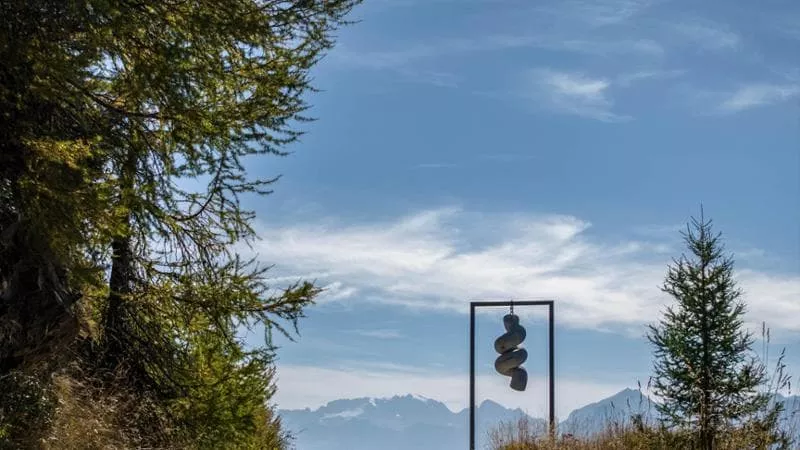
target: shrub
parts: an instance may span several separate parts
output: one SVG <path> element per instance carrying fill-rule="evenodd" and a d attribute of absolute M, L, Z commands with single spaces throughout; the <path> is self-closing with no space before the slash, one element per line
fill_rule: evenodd
<path fill-rule="evenodd" d="M 52 421 L 55 410 L 55 396 L 47 381 L 35 375 L 31 375 L 18 371 L 12 371 L 0 377 L 0 449 L 34 447 L 43 435 L 39 432 L 46 430 Z"/>

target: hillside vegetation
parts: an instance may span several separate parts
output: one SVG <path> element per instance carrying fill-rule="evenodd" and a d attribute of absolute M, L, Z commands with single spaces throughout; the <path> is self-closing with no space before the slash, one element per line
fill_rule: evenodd
<path fill-rule="evenodd" d="M 682 431 L 670 430 L 654 425 L 637 427 L 632 425 L 626 427 L 610 425 L 606 431 L 594 436 L 586 438 L 560 437 L 553 440 L 539 434 L 533 434 L 526 430 L 526 424 L 522 422 L 517 424 L 506 424 L 491 433 L 492 450 L 549 450 L 553 449 L 568 450 L 666 450 L 699 448 L 699 445 L 691 431 Z M 719 450 L 771 449 L 775 443 L 770 431 L 746 427 L 721 432 L 714 447 Z"/>

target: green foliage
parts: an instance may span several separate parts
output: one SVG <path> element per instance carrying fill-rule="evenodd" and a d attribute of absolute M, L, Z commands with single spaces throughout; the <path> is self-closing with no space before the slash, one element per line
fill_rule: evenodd
<path fill-rule="evenodd" d="M 35 445 L 40 437 L 40 432 L 49 426 L 55 409 L 55 398 L 48 384 L 39 378 L 14 371 L 0 377 L 0 449 L 9 449 Z"/>
<path fill-rule="evenodd" d="M 765 367 L 752 354 L 753 336 L 744 329 L 745 304 L 740 301 L 741 292 L 736 286 L 733 276 L 733 259 L 724 255 L 719 233 L 713 235 L 710 221 L 706 221 L 701 214 L 701 220 L 692 219 L 684 237 L 691 256 L 683 256 L 670 267 L 662 290 L 671 296 L 675 303 L 666 309 L 663 319 L 656 325 L 650 326 L 649 339 L 655 350 L 654 376 L 652 382 L 653 392 L 663 400 L 657 407 L 666 425 L 677 430 L 693 430 L 693 447 L 712 449 L 722 431 L 744 423 L 754 424 L 757 420 L 768 419 L 760 427 L 775 430 L 775 420 L 779 411 L 770 411 L 764 416 L 759 416 L 768 406 L 769 396 L 759 390 L 768 381 Z"/>
<path fill-rule="evenodd" d="M 286 155 L 285 147 L 301 137 L 310 86 L 308 72 L 333 42 L 333 34 L 357 0 L 313 0 L 298 2 L 251 0 L 80 1 L 32 0 L 0 3 L 0 149 L 0 374 L 43 367 L 54 372 L 72 359 L 81 367 L 80 376 L 93 380 L 90 387 L 59 391 L 73 399 L 74 418 L 93 410 L 79 405 L 100 397 L 121 399 L 115 418 L 149 403 L 156 415 L 129 414 L 162 427 L 183 446 L 202 448 L 278 448 L 286 444 L 268 403 L 273 392 L 271 330 L 289 333 L 319 290 L 305 281 L 278 290 L 266 284 L 266 267 L 240 258 L 235 249 L 254 240 L 253 213 L 240 207 L 242 195 L 267 195 L 276 178 L 253 178 L 244 165 L 258 155 Z M 265 328 L 266 344 L 248 349 L 239 337 L 242 329 Z M 77 420 L 59 422 L 64 433 L 77 429 Z M 109 442 L 132 442 L 109 431 Z"/>

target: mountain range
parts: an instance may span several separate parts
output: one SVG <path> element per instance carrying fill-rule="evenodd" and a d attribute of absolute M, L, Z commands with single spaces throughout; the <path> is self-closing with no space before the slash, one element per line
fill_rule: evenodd
<path fill-rule="evenodd" d="M 387 398 L 363 398 L 334 400 L 317 409 L 279 410 L 285 428 L 295 436 L 295 450 L 403 450 L 412 449 L 423 450 L 462 449 L 468 447 L 469 409 L 453 412 L 441 401 L 409 394 Z M 559 433 L 569 433 L 580 437 L 603 431 L 610 423 L 629 423 L 631 417 L 638 414 L 648 423 L 655 423 L 658 419 L 654 401 L 637 390 L 625 389 L 615 395 L 572 411 L 558 426 Z M 501 423 L 511 423 L 525 417 L 536 430 L 543 431 L 547 428 L 545 419 L 529 417 L 520 409 L 509 409 L 491 400 L 484 400 L 476 409 L 476 435 L 479 449 L 489 448 L 489 433 Z M 785 404 L 783 422 L 794 430 L 800 430 L 800 396 L 785 397 L 778 395 L 774 399 Z"/>

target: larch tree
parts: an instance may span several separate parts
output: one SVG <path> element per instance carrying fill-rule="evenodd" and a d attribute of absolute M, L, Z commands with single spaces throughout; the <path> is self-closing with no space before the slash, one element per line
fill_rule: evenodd
<path fill-rule="evenodd" d="M 237 441 L 264 433 L 259 424 L 270 418 L 264 406 L 272 394 L 273 349 L 269 341 L 260 346 L 246 346 L 238 334 L 242 327 L 262 326 L 286 332 L 285 324 L 293 325 L 320 290 L 305 281 L 276 289 L 267 284 L 266 267 L 237 255 L 234 245 L 252 242 L 254 213 L 241 207 L 241 195 L 267 195 L 276 178 L 254 176 L 245 169 L 245 159 L 265 155 L 282 155 L 301 135 L 311 84 L 308 72 L 334 43 L 334 33 L 358 0 L 163 0 L 155 2 L 142 0 L 35 0 L 1 2 L 0 142 L 0 371 L 29 367 L 34 355 L 56 356 L 53 329 L 68 330 L 58 335 L 99 373 L 124 374 L 127 385 L 153 396 L 190 439 L 213 448 L 215 443 Z M 187 181 L 206 183 L 206 189 L 189 190 Z M 26 340 L 14 336 L 20 322 L 26 329 Z"/>

